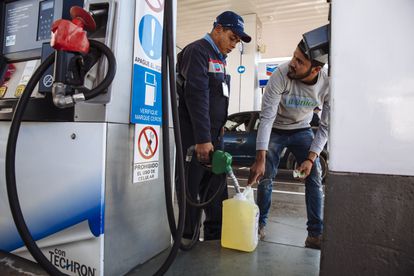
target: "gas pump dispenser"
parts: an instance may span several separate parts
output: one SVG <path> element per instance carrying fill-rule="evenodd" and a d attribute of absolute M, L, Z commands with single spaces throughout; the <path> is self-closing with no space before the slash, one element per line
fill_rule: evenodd
<path fill-rule="evenodd" d="M 151 258 L 170 246 L 170 236 L 165 208 L 163 162 L 163 154 L 158 154 L 159 160 L 151 163 L 149 172 L 153 177 L 144 177 L 148 164 L 137 162 L 134 155 L 138 152 L 143 158 L 155 155 L 157 149 L 162 148 L 159 129 L 149 126 L 137 130 L 130 120 L 131 98 L 131 86 L 134 82 L 133 63 L 132 58 L 136 41 L 136 22 L 135 5 L 143 5 L 132 0 L 96 0 L 84 1 L 83 6 L 87 12 L 71 6 L 83 4 L 78 1 L 56 0 L 20 0 L 1 3 L 2 23 L 1 34 L 0 147 L 0 249 L 32 260 L 15 226 L 7 198 L 6 179 L 15 178 L 18 200 L 28 228 L 41 252 L 54 267 L 63 273 L 71 275 L 120 275 Z M 146 93 L 134 94 L 134 97 L 142 97 L 145 105 L 154 105 L 157 79 L 150 72 L 144 75 L 144 80 L 153 98 L 145 98 Z M 84 28 L 89 31 L 90 52 L 83 43 L 85 39 L 66 36 L 67 40 L 59 38 L 59 29 L 71 32 L 74 27 Z M 182 217 L 174 237 L 178 240 L 183 224 Z M 6 144 L 12 136 L 18 141 L 12 146 Z M 16 159 L 11 166 L 7 157 L 11 153 Z M 119 68 L 115 78 L 113 66 L 116 59 Z M 15 118 L 19 118 L 17 133 L 13 129 Z M 53 71 L 49 68 L 54 59 L 56 65 Z M 89 20 L 88 14 L 94 15 L 95 23 Z M 164 7 L 156 7 L 149 7 L 158 12 Z M 71 19 L 71 22 L 56 20 L 61 18 Z M 159 30 L 150 29 L 156 37 Z M 82 35 L 82 31 L 74 32 L 75 36 Z M 34 90 L 29 95 L 25 90 Z M 51 28 L 55 35 L 50 35 Z"/>

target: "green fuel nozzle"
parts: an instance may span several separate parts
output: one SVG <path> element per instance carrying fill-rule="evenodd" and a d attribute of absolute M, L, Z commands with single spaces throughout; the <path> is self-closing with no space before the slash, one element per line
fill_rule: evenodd
<path fill-rule="evenodd" d="M 216 150 L 213 154 L 212 159 L 212 172 L 215 174 L 220 174 L 225 173 L 232 179 L 233 185 L 237 193 L 241 193 L 240 191 L 240 187 L 237 179 L 234 174 L 231 166 L 232 162 L 232 156 L 228 153 L 220 150 Z"/>
<path fill-rule="evenodd" d="M 219 150 L 215 150 L 212 156 L 212 170 L 214 174 L 218 174 L 227 173 L 232 170 L 231 163 L 232 165 L 232 157 L 229 153 Z"/>

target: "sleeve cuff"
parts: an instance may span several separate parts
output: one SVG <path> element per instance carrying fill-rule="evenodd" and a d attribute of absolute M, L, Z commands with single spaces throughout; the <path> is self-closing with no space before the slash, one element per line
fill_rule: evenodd
<path fill-rule="evenodd" d="M 264 142 L 257 142 L 256 145 L 256 150 L 263 150 L 267 151 L 268 149 L 268 144 Z"/>
<path fill-rule="evenodd" d="M 322 151 L 324 149 L 317 146 L 311 145 L 310 149 L 308 150 L 315 153 L 319 156 L 320 156 L 320 154 Z"/>

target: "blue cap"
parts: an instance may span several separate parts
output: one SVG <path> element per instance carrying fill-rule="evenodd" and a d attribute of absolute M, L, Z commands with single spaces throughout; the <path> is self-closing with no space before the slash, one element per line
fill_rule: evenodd
<path fill-rule="evenodd" d="M 214 23 L 214 27 L 218 24 L 222 26 L 230 29 L 238 36 L 239 36 L 242 41 L 247 43 L 251 41 L 251 37 L 244 32 L 244 21 L 242 17 L 235 13 L 231 11 L 225 11 L 217 17 Z"/>

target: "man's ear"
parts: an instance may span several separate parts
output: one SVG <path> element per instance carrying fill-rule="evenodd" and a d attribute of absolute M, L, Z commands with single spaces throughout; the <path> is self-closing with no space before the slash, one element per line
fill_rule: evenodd
<path fill-rule="evenodd" d="M 317 67 L 313 67 L 313 69 L 315 73 L 319 73 L 319 71 L 323 68 L 320 66 L 315 66 Z"/>
<path fill-rule="evenodd" d="M 214 29 L 219 33 L 221 33 L 223 30 L 223 26 L 219 24 L 217 24 Z"/>

